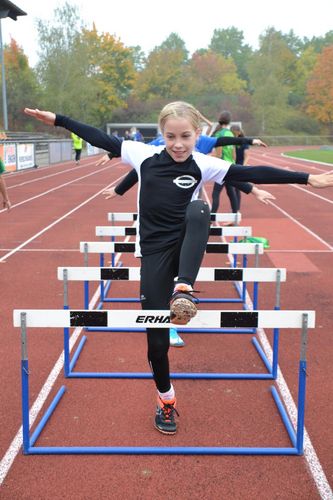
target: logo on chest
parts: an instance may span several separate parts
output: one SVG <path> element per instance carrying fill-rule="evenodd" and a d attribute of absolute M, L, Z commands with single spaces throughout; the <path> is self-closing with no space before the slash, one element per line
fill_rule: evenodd
<path fill-rule="evenodd" d="M 198 182 L 193 176 L 189 175 L 182 175 L 173 180 L 173 184 L 174 183 L 179 187 L 183 189 L 188 189 L 193 187 Z"/>

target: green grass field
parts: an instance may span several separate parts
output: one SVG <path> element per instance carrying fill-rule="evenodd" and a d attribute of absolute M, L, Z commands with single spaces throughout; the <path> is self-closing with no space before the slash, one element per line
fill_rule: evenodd
<path fill-rule="evenodd" d="M 297 158 L 308 159 L 308 160 L 321 162 L 333 164 L 333 149 L 331 150 L 318 149 L 314 150 L 306 149 L 308 150 L 303 150 L 289 151 L 284 153 L 285 156 L 295 157 Z"/>

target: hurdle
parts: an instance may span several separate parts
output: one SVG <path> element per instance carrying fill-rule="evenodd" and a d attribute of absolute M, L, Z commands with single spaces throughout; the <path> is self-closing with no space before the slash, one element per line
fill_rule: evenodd
<path fill-rule="evenodd" d="M 157 328 L 170 321 L 169 311 L 140 311 L 136 310 L 116 311 L 56 310 L 13 310 L 14 327 L 21 327 L 21 354 L 22 412 L 23 442 L 23 453 L 27 455 L 46 454 L 96 454 L 139 455 L 143 454 L 176 455 L 302 455 L 304 451 L 304 426 L 306 383 L 306 357 L 308 328 L 315 328 L 315 311 L 201 311 L 190 323 L 198 328 L 204 328 L 212 324 L 216 327 L 222 325 L 236 328 L 239 324 L 261 328 L 294 328 L 301 329 L 301 349 L 299 362 L 298 385 L 298 411 L 295 429 L 276 387 L 271 385 L 271 393 L 291 443 L 290 447 L 248 447 L 236 446 L 232 447 L 192 446 L 157 447 L 151 446 L 35 446 L 36 442 L 66 391 L 66 387 L 62 386 L 59 390 L 39 422 L 34 432 L 30 436 L 29 405 L 29 379 L 30 375 L 27 346 L 27 328 L 64 328 L 94 326 L 124 327 L 148 322 L 150 327 Z"/>
<path fill-rule="evenodd" d="M 211 213 L 210 218 L 211 222 L 222 222 L 231 223 L 238 226 L 241 221 L 242 217 L 241 213 L 237 212 L 238 213 Z M 136 222 L 138 219 L 138 214 L 134 212 L 115 212 L 111 213 L 107 213 L 107 220 L 113 224 L 116 222 L 130 222 L 128 221 Z M 111 265 L 114 266 L 114 253 L 111 256 Z M 237 255 L 234 255 L 234 268 L 237 264 Z M 218 231 L 214 233 L 214 230 L 210 235 L 219 235 Z M 112 241 L 114 241 L 114 236 L 112 236 Z M 245 265 L 243 257 L 243 266 Z M 237 242 L 236 238 L 234 241 Z"/>
<path fill-rule="evenodd" d="M 263 243 L 210 243 L 208 242 L 206 246 L 206 253 L 232 254 L 243 255 L 243 267 L 247 267 L 247 259 L 248 255 L 255 255 L 255 266 L 258 266 L 259 258 L 264 252 Z M 88 267 L 88 253 L 98 253 L 100 257 L 99 262 L 100 267 L 104 267 L 104 254 L 109 253 L 114 254 L 118 252 L 125 253 L 135 253 L 135 243 L 125 242 L 116 242 L 100 241 L 90 242 L 84 241 L 80 243 L 80 252 L 84 254 L 84 265 Z M 245 304 L 246 294 L 246 282 L 244 282 L 241 291 L 236 287 L 237 291 L 240 296 L 239 298 L 226 298 L 204 299 L 198 299 L 198 303 L 240 303 Z M 110 281 L 105 288 L 103 283 L 101 286 L 101 302 L 139 302 L 138 298 L 115 299 L 106 297 L 111 283 Z M 89 286 L 85 283 L 85 295 L 89 294 Z M 258 285 L 254 283 L 254 291 Z"/>
<path fill-rule="evenodd" d="M 210 220 L 213 222 L 230 222 L 236 224 L 240 223 L 242 218 L 241 213 L 211 213 Z M 138 218 L 138 214 L 134 212 L 113 212 L 107 214 L 107 220 L 111 222 L 120 222 L 125 221 L 129 222 L 130 221 L 135 222 Z"/>
<path fill-rule="evenodd" d="M 135 226 L 96 226 L 95 236 L 102 238 L 110 237 L 112 242 L 114 242 L 116 237 L 136 236 L 137 230 Z M 252 235 L 252 228 L 250 227 L 235 226 L 231 227 L 214 227 L 210 226 L 210 236 L 233 237 L 236 243 L 239 236 L 245 237 L 245 238 Z M 112 283 L 109 279 L 108 282 L 100 281 L 100 292 L 101 302 L 115 302 L 115 299 L 107 296 Z M 235 301 L 245 303 L 246 290 L 247 284 L 243 280 L 241 288 L 234 283 L 236 289 L 240 298 Z M 199 299 L 199 301 L 211 303 L 228 302 L 234 302 L 235 298 L 229 299 L 226 298 L 222 299 Z M 254 308 L 256 308 L 257 285 L 253 284 Z M 111 266 L 114 267 L 115 263 L 115 254 L 111 252 Z M 104 267 L 104 254 L 100 254 L 100 266 Z M 243 255 L 243 266 L 247 266 L 247 256 Z M 233 267 L 237 267 L 237 255 L 235 255 L 234 260 Z M 86 299 L 84 308 L 88 308 L 88 303 Z M 132 302 L 136 302 L 135 298 Z"/>
<path fill-rule="evenodd" d="M 214 281 L 218 282 L 235 280 L 240 281 L 244 280 L 258 282 L 275 282 L 275 303 L 274 310 L 280 310 L 280 283 L 286 281 L 286 270 L 273 268 L 201 268 L 198 275 L 197 281 L 201 282 Z M 58 279 L 63 281 L 64 295 L 64 309 L 69 309 L 68 290 L 68 281 L 96 281 L 105 280 L 126 281 L 140 281 L 140 268 L 136 267 L 123 268 L 75 267 L 58 267 L 57 275 Z M 260 373 L 216 374 L 214 378 L 267 379 L 276 379 L 278 362 L 279 328 L 274 328 L 274 335 L 272 363 L 268 359 L 255 335 L 251 340 L 267 370 L 267 374 Z M 65 357 L 64 368 L 66 377 L 82 377 L 77 372 L 73 371 L 80 354 L 87 340 L 87 336 L 83 336 L 71 360 L 69 349 L 69 331 L 64 330 L 64 347 Z M 256 328 L 239 328 L 205 328 L 204 333 L 233 334 L 256 334 Z M 112 332 L 145 332 L 145 328 L 137 326 L 133 328 L 112 328 Z M 187 328 L 177 325 L 177 331 L 181 333 L 202 333 L 200 329 L 194 328 Z M 86 327 L 86 331 L 111 331 L 106 326 L 94 327 Z M 88 372 L 90 377 L 113 377 L 113 373 L 99 375 L 99 372 Z M 101 301 L 96 310 L 101 310 L 103 305 Z"/>

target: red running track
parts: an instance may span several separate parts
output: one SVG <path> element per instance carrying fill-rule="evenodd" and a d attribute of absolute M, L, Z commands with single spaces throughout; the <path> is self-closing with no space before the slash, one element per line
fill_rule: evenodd
<path fill-rule="evenodd" d="M 79 240 L 94 240 L 95 225 L 107 225 L 106 211 L 136 211 L 136 190 L 108 202 L 100 193 L 126 173 L 127 168 L 117 162 L 96 168 L 91 157 L 77 167 L 72 162 L 31 171 L 24 171 L 6 177 L 13 210 L 0 213 L 0 269 L 2 294 L 0 344 L 1 374 L 0 437 L 0 499 L 61 498 L 90 499 L 154 499 L 163 496 L 178 499 L 262 498 L 297 499 L 332 498 L 333 473 L 332 394 L 333 378 L 330 371 L 332 352 L 331 334 L 333 322 L 332 306 L 333 190 L 320 191 L 300 186 L 267 186 L 277 199 L 269 206 L 258 204 L 251 195 L 242 197 L 243 224 L 252 226 L 254 235 L 268 237 L 271 247 L 259 261 L 262 267 L 287 267 L 287 282 L 282 285 L 282 309 L 315 309 L 317 314 L 316 327 L 309 335 L 306 419 L 307 438 L 304 457 L 221 456 L 23 456 L 20 447 L 21 404 L 20 371 L 20 333 L 12 324 L 12 310 L 20 308 L 62 308 L 62 283 L 56 279 L 57 266 L 83 266 L 83 259 L 78 250 Z M 286 434 L 268 390 L 270 383 L 265 381 L 176 381 L 179 413 L 179 433 L 173 437 L 160 435 L 152 427 L 156 391 L 151 380 L 66 379 L 67 392 L 41 436 L 38 445 L 133 446 L 290 446 Z M 184 335 L 187 347 L 180 349 L 172 348 L 170 354 L 172 371 L 260 371 L 262 367 L 247 335 Z M 145 338 L 141 333 L 121 334 L 91 333 L 78 362 L 78 369 L 106 371 L 147 371 Z M 61 360 L 62 336 L 60 330 L 32 329 L 27 333 L 31 376 L 30 399 L 34 416 L 46 397 L 48 401 L 64 382 Z M 300 341 L 298 332 L 286 331 L 281 334 L 280 357 L 281 374 L 279 381 L 289 405 L 297 398 L 297 376 Z M 282 158 L 281 148 L 251 149 L 251 163 L 275 165 L 314 173 L 329 170 L 328 166 Z M 271 308 L 274 304 L 274 286 L 263 285 L 260 292 L 260 308 Z M 71 308 L 82 308 L 82 286 L 71 282 L 69 299 Z M 111 291 L 116 295 L 137 295 L 137 283 L 120 283 Z M 221 284 L 204 284 L 203 296 L 231 295 L 232 288 L 221 291 Z M 225 266 L 227 257 L 205 256 L 205 265 Z M 122 255 L 123 265 L 137 265 L 137 261 L 130 255 Z M 229 211 L 229 202 L 222 194 L 222 211 Z M 98 265 L 97 256 L 90 256 L 89 265 Z M 271 343 L 271 333 L 267 331 L 262 340 Z"/>

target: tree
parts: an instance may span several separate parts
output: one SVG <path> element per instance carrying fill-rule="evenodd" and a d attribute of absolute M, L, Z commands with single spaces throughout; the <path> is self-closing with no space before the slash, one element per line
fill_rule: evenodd
<path fill-rule="evenodd" d="M 78 118 L 83 110 L 82 120 L 86 118 L 84 110 L 84 103 L 91 94 L 91 89 L 89 83 L 85 78 L 87 67 L 87 59 L 84 48 L 80 42 L 80 36 L 82 25 L 76 8 L 66 3 L 63 7 L 55 10 L 53 20 L 49 22 L 38 20 L 37 25 L 39 44 L 39 62 L 37 66 L 37 70 L 43 91 L 43 106 Z"/>
<path fill-rule="evenodd" d="M 109 120 L 113 110 L 121 106 L 126 106 L 126 100 L 135 83 L 136 75 L 134 64 L 133 49 L 125 47 L 121 41 L 108 33 L 104 33 L 98 34 L 95 27 L 91 30 L 83 29 L 82 42 L 86 48 L 86 52 L 89 66 L 86 76 L 91 81 L 94 88 L 95 95 L 91 107 L 94 116 L 94 120 L 101 124 Z"/>
<path fill-rule="evenodd" d="M 172 33 L 161 45 L 156 47 L 149 53 L 145 68 L 139 73 L 134 93 L 134 97 L 147 100 L 155 99 L 156 97 L 171 98 L 178 96 L 182 92 L 183 84 L 183 73 L 187 63 L 188 53 L 183 42 L 178 35 Z"/>
<path fill-rule="evenodd" d="M 320 55 L 319 55 L 313 71 L 307 86 L 307 100 L 308 104 L 307 109 L 307 113 L 321 122 L 328 125 L 332 134 L 333 134 L 333 45 L 325 47 Z"/>
<path fill-rule="evenodd" d="M 197 52 L 193 54 L 192 58 L 186 69 L 185 75 L 186 83 L 185 88 L 188 95 L 194 97 L 205 94 L 208 92 L 213 95 L 232 95 L 244 93 L 246 82 L 240 79 L 237 74 L 237 68 L 232 58 L 227 58 L 212 51 L 208 51 L 202 54 Z"/>
<path fill-rule="evenodd" d="M 126 105 L 126 99 L 135 82 L 135 70 L 134 65 L 135 51 L 129 48 L 125 48 L 121 41 L 108 33 L 99 34 L 94 26 L 90 31 L 84 26 L 78 15 L 77 8 L 65 3 L 63 7 L 55 10 L 54 20 L 50 23 L 38 22 L 40 50 L 40 61 L 38 68 L 44 95 L 43 100 L 44 106 L 98 126 L 104 125 L 109 119 L 113 109 Z"/>
<path fill-rule="evenodd" d="M 243 31 L 238 30 L 236 27 L 231 27 L 226 29 L 215 29 L 209 47 L 210 50 L 227 58 L 232 58 L 236 65 L 239 77 L 243 80 L 248 81 L 247 63 L 253 52 L 250 46 L 244 43 Z"/>
<path fill-rule="evenodd" d="M 40 95 L 40 90 L 34 70 L 29 67 L 28 59 L 21 48 L 14 39 L 11 39 L 10 44 L 4 48 L 4 58 L 6 70 L 7 105 L 9 126 L 10 130 L 27 130 L 32 127 L 27 118 L 22 112 L 23 108 L 29 105 L 33 106 L 37 105 L 38 99 Z"/>
<path fill-rule="evenodd" d="M 252 94 L 255 116 L 259 125 L 259 133 L 263 133 L 268 134 L 285 132 L 285 119 L 290 111 L 288 103 L 288 96 L 294 82 L 296 56 L 288 46 L 287 42 L 281 33 L 270 27 L 260 38 L 260 48 L 255 54 L 248 66 L 250 78 L 250 86 Z"/>

